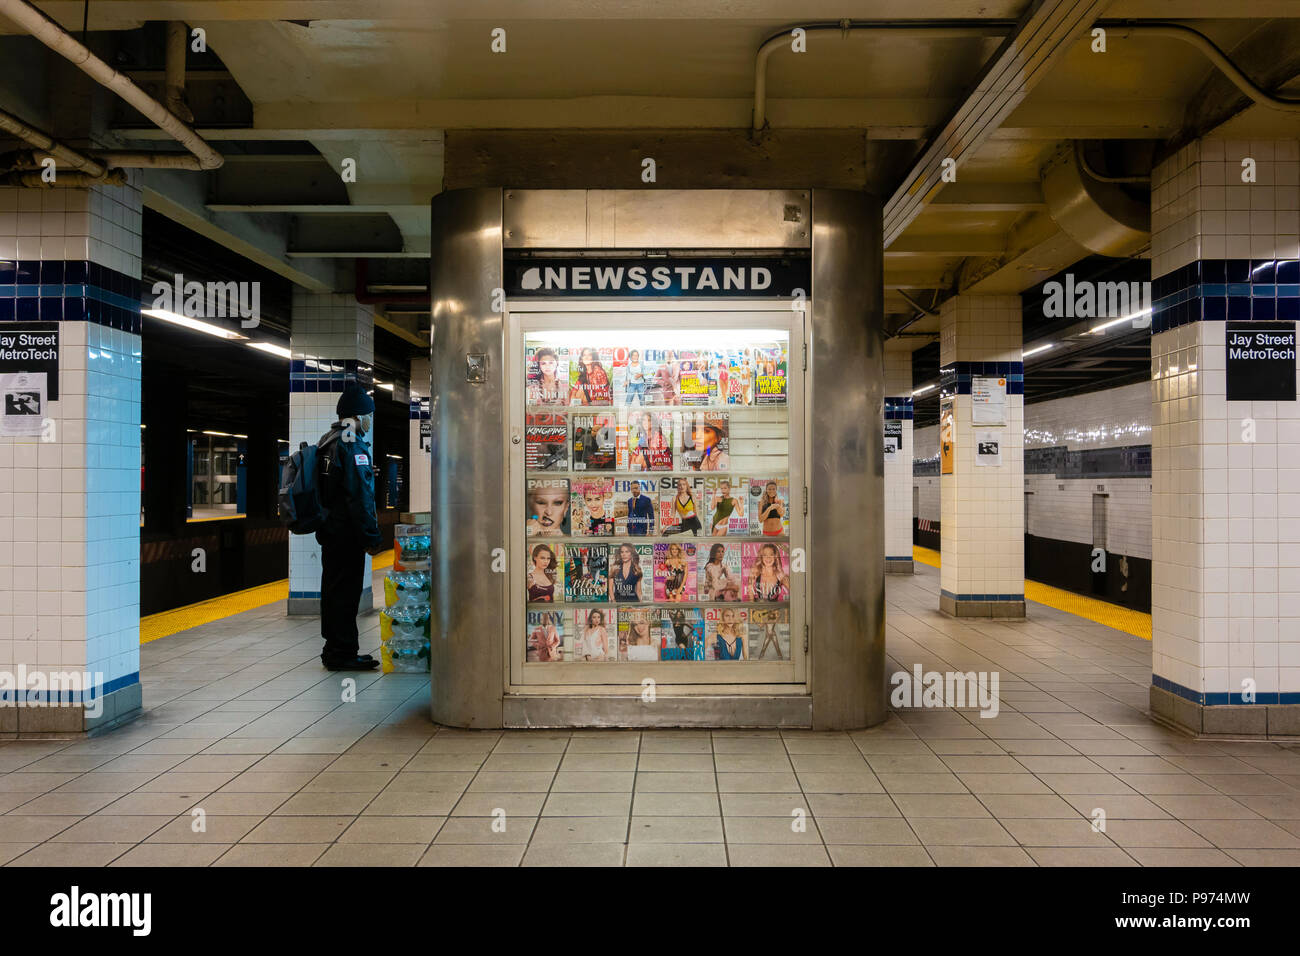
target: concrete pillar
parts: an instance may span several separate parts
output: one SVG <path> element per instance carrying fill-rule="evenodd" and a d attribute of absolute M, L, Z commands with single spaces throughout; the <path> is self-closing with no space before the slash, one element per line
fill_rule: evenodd
<path fill-rule="evenodd" d="M 297 289 L 293 290 L 290 377 L 290 453 L 302 442 L 315 443 L 337 419 L 335 408 L 346 381 L 354 378 L 373 392 L 373 308 L 358 303 L 352 294 L 312 293 Z M 320 549 L 313 535 L 291 535 L 290 544 L 288 614 L 293 615 L 319 615 L 321 574 Z M 367 556 L 364 588 L 359 606 L 362 611 L 374 606 L 371 585 L 371 559 Z"/>
<path fill-rule="evenodd" d="M 140 710 L 139 624 L 141 356 L 140 267 L 141 199 L 135 175 L 126 186 L 83 189 L 0 189 L 0 335 L 32 322 L 58 332 L 58 371 L 45 379 L 45 404 L 34 417 L 36 434 L 0 434 L 0 669 L 18 687 L 0 692 L 0 733 L 89 732 L 135 716 Z M 13 707 L 16 693 L 48 706 Z M 152 467 L 165 470 L 175 463 L 157 462 Z"/>
<path fill-rule="evenodd" d="M 432 509 L 431 486 L 432 472 L 431 447 L 430 376 L 430 360 L 426 358 L 410 360 L 410 438 L 409 451 L 410 473 L 408 477 L 408 511 L 418 514 L 429 514 Z M 422 447 L 421 431 L 430 432 L 423 440 Z"/>
<path fill-rule="evenodd" d="M 885 373 L 885 396 L 883 406 L 886 450 L 884 468 L 884 532 L 886 573 L 913 573 L 912 469 L 913 441 L 912 356 L 909 339 L 888 340 L 884 353 Z M 895 428 L 898 432 L 896 439 L 890 434 Z M 896 450 L 890 451 L 896 441 Z"/>
<path fill-rule="evenodd" d="M 958 616 L 1024 618 L 1023 395 L 1022 314 L 1019 296 L 959 295 L 943 303 L 940 321 L 941 398 L 940 403 L 941 547 L 941 611 Z"/>
<path fill-rule="evenodd" d="M 1229 400 L 1227 340 L 1230 323 L 1286 322 L 1293 327 L 1300 314 L 1300 145 L 1294 140 L 1253 142 L 1206 139 L 1185 146 L 1154 169 L 1152 213 L 1153 543 L 1153 675 L 1150 696 L 1153 713 L 1197 733 L 1247 735 L 1300 734 L 1300 445 L 1300 407 L 1292 400 Z M 1248 377 L 1262 380 L 1266 367 L 1251 362 Z"/>

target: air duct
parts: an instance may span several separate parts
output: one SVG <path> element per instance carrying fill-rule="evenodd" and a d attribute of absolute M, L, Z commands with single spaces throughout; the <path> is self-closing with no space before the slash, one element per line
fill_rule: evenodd
<path fill-rule="evenodd" d="M 1150 201 L 1134 197 L 1132 188 L 1116 182 L 1097 180 L 1087 173 L 1078 142 L 1062 144 L 1041 172 L 1042 191 L 1050 216 L 1068 236 L 1092 252 L 1111 257 L 1127 257 L 1136 253 L 1150 242 Z"/>

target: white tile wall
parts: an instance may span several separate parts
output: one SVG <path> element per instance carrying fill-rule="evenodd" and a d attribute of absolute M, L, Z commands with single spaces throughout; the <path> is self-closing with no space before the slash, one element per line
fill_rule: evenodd
<path fill-rule="evenodd" d="M 432 512 L 431 490 L 432 471 L 431 452 L 420 450 L 420 420 L 410 419 L 410 426 L 408 492 L 409 510 L 413 512 Z M 430 359 L 413 359 L 411 363 L 410 382 L 410 393 L 412 400 L 430 396 Z"/>
<path fill-rule="evenodd" d="M 912 554 L 912 438 L 913 422 L 902 421 L 901 447 L 896 461 L 884 463 L 885 501 L 884 543 L 886 556 L 911 558 Z M 912 351 L 907 340 L 891 340 L 884 352 L 885 392 L 886 397 L 908 397 L 912 391 Z"/>

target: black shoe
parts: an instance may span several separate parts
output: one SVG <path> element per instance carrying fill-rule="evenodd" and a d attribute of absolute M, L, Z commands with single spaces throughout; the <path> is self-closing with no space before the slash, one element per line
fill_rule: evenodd
<path fill-rule="evenodd" d="M 371 658 L 363 658 L 359 656 L 349 660 L 334 662 L 323 662 L 325 667 L 331 671 L 367 671 L 372 670 L 379 666 L 379 662 Z"/>

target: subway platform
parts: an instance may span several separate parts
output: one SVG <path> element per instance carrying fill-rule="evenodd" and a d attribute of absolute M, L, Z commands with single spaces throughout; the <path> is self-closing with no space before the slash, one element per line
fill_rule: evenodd
<path fill-rule="evenodd" d="M 983 718 L 977 709 L 895 708 L 884 726 L 858 732 L 678 731 L 475 732 L 436 727 L 429 720 L 426 676 L 355 674 L 355 701 L 344 702 L 343 678 L 320 668 L 316 619 L 287 619 L 281 601 L 152 641 L 141 648 L 145 713 L 126 727 L 89 740 L 0 741 L 0 864 L 17 866 L 335 866 L 564 865 L 633 866 L 1300 866 L 1300 744 L 1193 739 L 1153 722 L 1145 708 L 1152 661 L 1149 641 L 1044 605 L 1031 603 L 1028 620 L 1011 623 L 948 618 L 938 613 L 938 571 L 918 562 L 915 576 L 888 576 L 888 671 L 973 671 L 999 674 L 999 713 Z M 364 651 L 378 646 L 378 616 L 362 617 Z"/>

